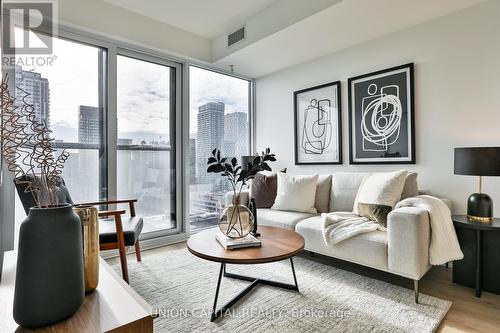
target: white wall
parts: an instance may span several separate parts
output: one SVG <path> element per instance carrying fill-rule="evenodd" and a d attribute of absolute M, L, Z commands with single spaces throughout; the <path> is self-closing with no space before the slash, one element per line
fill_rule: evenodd
<path fill-rule="evenodd" d="M 350 171 L 379 171 L 407 168 L 419 172 L 419 188 L 429 190 L 436 195 L 453 199 L 454 213 L 464 213 L 468 195 L 477 190 L 477 177 L 453 175 L 453 148 L 461 146 L 500 146 L 500 1 L 493 0 L 423 24 L 266 76 L 256 79 L 256 147 L 258 152 L 268 146 L 276 153 L 278 162 L 273 165 L 275 169 L 288 167 L 290 173 L 305 174 Z M 417 165 L 375 165 L 353 166 L 349 165 L 347 89 L 347 78 L 410 62 L 415 63 L 415 100 Z M 337 80 L 342 80 L 343 151 L 344 166 L 294 166 L 294 156 L 293 91 Z M 500 217 L 500 178 L 486 177 L 484 191 L 490 194 L 494 201 L 496 215 Z M 350 27 L 339 27 L 347 32 Z"/>

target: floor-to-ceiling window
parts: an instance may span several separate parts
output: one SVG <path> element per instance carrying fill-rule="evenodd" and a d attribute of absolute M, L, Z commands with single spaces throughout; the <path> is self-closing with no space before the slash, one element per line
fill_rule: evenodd
<path fill-rule="evenodd" d="M 15 68 L 16 84 L 29 94 L 40 120 L 46 123 L 51 130 L 55 148 L 59 151 L 66 149 L 71 153 L 62 175 L 75 202 L 94 201 L 98 199 L 138 198 L 137 213 L 144 217 L 143 237 L 152 238 L 183 232 L 185 223 L 190 223 L 192 231 L 216 225 L 221 202 L 228 187 L 219 177 L 211 177 L 205 173 L 206 159 L 213 148 L 219 148 L 227 156 L 241 157 L 250 153 L 250 121 L 251 81 L 171 60 L 157 53 L 74 31 L 61 30 L 61 36 L 53 38 L 55 60 L 50 66 L 19 66 Z M 25 214 L 16 195 L 16 204 L 11 213 L 15 218 L 17 232 Z M 182 130 L 181 116 L 183 106 L 190 119 L 189 135 Z M 189 76 L 189 103 L 182 104 L 183 98 L 188 92 L 182 89 L 182 82 Z M 182 191 L 189 191 L 190 202 L 180 202 Z M 183 188 L 182 174 L 188 175 L 189 188 Z M 189 162 L 179 169 L 184 160 L 181 152 L 189 155 Z M 189 66 L 185 73 L 184 66 Z"/>
<path fill-rule="evenodd" d="M 143 233 L 149 233 L 176 228 L 175 185 L 175 149 L 176 145 L 175 114 L 175 85 L 176 69 L 168 65 L 118 54 L 117 61 L 117 193 L 119 198 L 138 198 L 137 206 L 138 212 L 144 219 Z"/>
<path fill-rule="evenodd" d="M 37 119 L 40 123 L 45 124 L 51 131 L 51 137 L 55 140 L 52 145 L 56 150 L 56 155 L 66 148 L 70 155 L 63 168 L 63 176 L 74 201 L 76 202 L 93 201 L 106 196 L 106 175 L 101 173 L 106 167 L 106 145 L 103 144 L 106 113 L 102 80 L 105 71 L 106 57 L 106 49 L 59 38 L 53 38 L 54 54 L 58 55 L 53 65 L 35 66 L 23 66 L 23 55 L 16 55 L 17 65 L 14 70 L 15 74 L 16 90 L 15 94 L 16 100 L 21 101 L 25 96 L 27 102 L 32 105 Z M 15 215 L 16 219 L 16 231 L 26 215 L 19 200 L 16 195 Z M 20 28 L 18 32 L 23 33 Z"/>
<path fill-rule="evenodd" d="M 25 94 L 29 103 L 33 105 L 37 118 L 51 130 L 52 146 L 57 149 L 56 154 L 65 149 L 70 153 L 62 174 L 74 202 L 78 203 L 106 199 L 137 198 L 136 213 L 144 218 L 143 238 L 153 238 L 181 232 L 183 225 L 177 223 L 180 211 L 177 197 L 181 190 L 182 179 L 176 173 L 179 161 L 177 145 L 181 145 L 179 128 L 182 96 L 182 64 L 154 55 L 122 48 L 109 41 L 84 37 L 69 32 L 63 37 L 53 37 L 53 63 L 42 66 L 26 66 L 20 65 L 15 67 L 16 97 L 20 100 Z M 20 224 L 26 216 L 22 205 L 16 195 L 16 204 L 12 214 L 15 218 L 15 245 Z M 16 63 L 23 63 L 23 54 L 16 56 Z"/>
<path fill-rule="evenodd" d="M 195 232 L 199 230 L 217 225 L 219 212 L 224 202 L 224 195 L 229 189 L 227 181 L 220 176 L 206 173 L 207 159 L 214 148 L 220 149 L 224 156 L 239 157 L 250 154 L 250 132 L 251 124 L 250 119 L 251 81 L 194 66 L 189 67 L 190 81 L 189 93 L 190 97 L 189 175 L 189 192 L 190 196 L 189 211 L 190 232 Z"/>

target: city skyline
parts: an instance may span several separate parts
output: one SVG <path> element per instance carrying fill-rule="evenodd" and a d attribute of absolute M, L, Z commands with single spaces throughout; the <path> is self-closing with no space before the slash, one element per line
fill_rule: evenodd
<path fill-rule="evenodd" d="M 236 78 L 196 67 L 190 67 L 189 112 L 190 125 L 189 144 L 191 153 L 189 171 L 192 197 L 190 209 L 192 221 L 207 223 L 217 223 L 213 215 L 220 206 L 220 191 L 224 190 L 225 184 L 218 177 L 214 182 L 200 183 L 199 175 L 206 175 L 206 156 L 199 156 L 195 153 L 203 146 L 198 139 L 198 112 L 200 107 L 209 103 L 218 103 L 224 105 L 219 121 L 219 140 L 204 147 L 207 154 L 216 147 L 233 155 L 240 155 L 248 144 L 247 137 L 240 134 L 248 132 L 249 81 Z M 48 94 L 47 116 L 53 137 L 57 142 L 94 144 L 99 135 L 95 112 L 94 119 L 86 122 L 80 119 L 82 108 L 89 107 L 98 111 L 99 105 L 99 74 L 98 60 L 101 49 L 55 39 L 55 52 L 58 57 L 53 68 L 29 68 L 25 71 L 33 75 L 37 75 L 49 85 Z M 118 76 L 117 94 L 118 130 L 117 143 L 121 146 L 145 144 L 150 145 L 167 145 L 169 140 L 170 104 L 169 88 L 170 68 L 161 75 L 147 75 L 143 65 L 149 63 L 135 61 L 131 58 L 119 57 L 123 71 Z M 95 165 L 97 156 L 94 150 L 74 150 L 65 170 L 65 178 L 72 184 L 78 184 L 78 173 L 73 164 L 90 158 Z M 148 177 L 159 174 L 159 170 L 169 170 L 167 166 L 159 168 L 149 166 L 141 174 Z M 94 196 L 98 195 L 97 184 L 86 184 L 85 195 Z M 79 139 L 79 128 L 83 132 L 88 132 L 89 137 Z M 156 158 L 150 161 L 156 161 L 159 156 L 157 152 L 151 152 Z M 149 189 L 136 193 L 147 195 Z M 131 154 L 125 150 L 118 150 L 122 154 Z M 92 175 L 97 174 L 97 169 L 92 169 Z M 108 112 L 103 107 L 100 112 Z"/>
<path fill-rule="evenodd" d="M 247 114 L 242 112 L 225 113 L 225 104 L 221 102 L 209 102 L 198 107 L 197 128 L 197 136 L 192 143 L 196 150 L 190 152 L 195 155 L 196 171 L 196 182 L 202 184 L 212 184 L 212 191 L 222 189 L 219 176 L 206 173 L 206 161 L 214 148 L 218 148 L 225 157 L 235 157 L 239 159 L 243 156 L 248 154 L 248 136 L 241 133 L 248 133 L 248 125 Z"/>
<path fill-rule="evenodd" d="M 224 128 L 221 132 L 222 137 L 216 143 L 218 147 L 230 155 L 241 155 L 248 143 L 245 136 L 242 141 L 239 133 L 245 132 L 248 128 L 247 113 L 236 110 L 232 112 L 226 112 L 226 106 L 223 102 L 211 100 L 204 104 L 199 106 L 195 117 L 190 117 L 197 119 L 200 107 L 212 104 L 219 104 L 223 105 L 222 118 L 219 120 L 224 124 Z M 29 94 L 29 101 L 33 104 L 36 113 L 41 121 L 45 120 L 50 128 L 50 97 L 49 80 L 36 71 L 25 71 L 21 66 L 17 66 L 15 71 L 16 75 L 16 85 L 25 91 Z M 70 126 L 71 131 L 76 129 L 77 136 L 77 140 L 64 140 L 65 136 L 56 135 L 55 138 L 58 142 L 70 142 L 91 144 L 95 144 L 99 143 L 99 108 L 95 106 L 83 105 L 78 105 L 78 120 L 76 126 Z M 142 144 L 166 144 L 165 138 L 160 135 L 156 136 L 147 133 L 135 131 L 137 132 L 124 133 L 125 137 L 118 137 L 118 141 L 123 145 Z M 197 122 L 196 132 L 190 132 L 190 138 L 197 140 L 199 130 Z M 18 88 L 16 91 L 16 97 L 21 100 L 23 93 Z M 241 140 L 234 140 L 237 138 Z"/>
<path fill-rule="evenodd" d="M 190 133 L 197 133 L 197 123 L 198 107 L 211 102 L 222 102 L 225 106 L 225 114 L 237 112 L 243 112 L 248 114 L 249 92 L 249 81 L 244 80 L 193 66 L 190 69 Z"/>
<path fill-rule="evenodd" d="M 41 121 L 45 121 L 50 128 L 50 96 L 49 81 L 38 73 L 34 71 L 24 71 L 21 66 L 16 66 L 16 85 L 29 94 L 29 100 L 34 106 L 36 112 Z M 225 113 L 225 104 L 220 102 L 211 101 L 199 107 L 214 104 L 219 104 L 223 106 L 221 122 L 224 124 L 224 128 L 221 132 L 222 137 L 217 144 L 229 155 L 242 155 L 242 149 L 235 149 L 236 138 L 242 139 L 238 134 L 246 131 L 248 125 L 246 113 L 238 111 L 230 113 Z M 99 143 L 99 108 L 94 106 L 82 105 L 78 105 L 78 123 L 76 128 L 78 137 L 76 143 L 95 144 Z M 126 138 L 118 137 L 119 142 L 123 145 L 142 144 L 166 144 L 167 141 L 163 140 L 161 136 L 154 138 L 148 138 L 148 135 L 136 135 L 135 138 Z M 16 90 L 18 100 L 22 98 L 22 94 L 21 90 Z M 247 145 L 247 141 L 243 136 L 243 143 L 239 144 L 239 147 Z M 68 142 L 63 139 L 55 138 L 59 142 Z M 190 134 L 196 136 L 199 130 L 197 126 L 197 131 Z"/>
<path fill-rule="evenodd" d="M 23 70 L 38 73 L 50 82 L 51 129 L 55 138 L 67 142 L 78 142 L 78 106 L 83 105 L 99 107 L 99 59 L 106 50 L 95 47 L 53 37 L 53 53 L 57 57 L 52 66 L 43 66 L 23 68 Z M 122 79 L 118 81 L 118 88 L 122 93 L 121 113 L 123 116 L 119 126 L 120 137 L 138 140 L 143 138 L 147 141 L 158 141 L 160 137 L 168 137 L 169 126 L 158 127 L 158 124 L 165 124 L 169 122 L 168 108 L 170 104 L 169 93 L 169 76 L 155 74 L 155 70 L 145 72 L 143 66 L 132 58 L 120 56 L 118 60 L 131 75 L 125 75 L 122 70 Z M 190 132 L 196 132 L 198 107 L 211 101 L 224 102 L 226 113 L 241 112 L 248 113 L 249 81 L 244 80 L 190 65 L 189 71 L 190 79 Z M 16 34 L 22 34 L 21 29 L 16 29 Z M 139 118 L 137 110 L 141 110 Z M 158 91 L 166 94 L 157 94 Z M 133 96 L 133 102 L 129 102 Z"/>

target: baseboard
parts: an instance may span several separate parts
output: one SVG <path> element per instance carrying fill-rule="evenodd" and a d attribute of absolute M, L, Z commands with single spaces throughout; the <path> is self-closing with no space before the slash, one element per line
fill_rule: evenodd
<path fill-rule="evenodd" d="M 156 248 L 170 245 L 186 241 L 188 239 L 188 235 L 185 233 L 180 233 L 178 234 L 172 235 L 154 238 L 142 240 L 140 240 L 141 251 L 148 250 Z M 118 257 L 119 253 L 117 249 L 112 250 L 102 251 L 101 250 L 100 255 L 103 259 L 108 259 Z M 131 245 L 127 250 L 127 254 L 135 254 L 135 248 Z"/>

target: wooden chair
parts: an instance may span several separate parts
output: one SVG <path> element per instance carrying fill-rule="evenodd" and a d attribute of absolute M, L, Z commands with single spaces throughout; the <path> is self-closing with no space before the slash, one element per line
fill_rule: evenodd
<path fill-rule="evenodd" d="M 136 216 L 135 205 L 138 199 L 118 200 L 108 200 L 93 202 L 73 204 L 74 203 L 66 187 L 64 180 L 60 178 L 59 191 L 58 195 L 59 203 L 66 203 L 75 206 L 97 206 L 121 204 L 129 204 L 129 216 L 124 216 L 127 210 L 107 210 L 98 212 L 99 218 L 99 234 L 100 250 L 104 250 L 119 249 L 120 261 L 123 279 L 128 283 L 129 281 L 126 253 L 129 246 L 135 246 L 136 257 L 137 261 L 141 261 L 139 237 L 143 227 L 143 218 Z M 15 182 L 17 191 L 27 215 L 30 208 L 36 205 L 32 195 L 26 192 L 27 185 L 24 183 Z"/>
<path fill-rule="evenodd" d="M 127 210 L 113 210 L 99 211 L 98 214 L 101 219 L 99 221 L 99 234 L 100 250 L 106 250 L 119 249 L 120 261 L 123 279 L 129 284 L 128 267 L 126 254 L 128 246 L 134 246 L 137 261 L 141 261 L 141 257 L 139 237 L 143 227 L 143 218 L 136 216 L 135 207 L 136 199 L 126 199 L 124 200 L 108 200 L 95 202 L 81 203 L 75 204 L 75 206 L 96 206 L 120 204 L 129 204 L 129 216 L 124 216 Z"/>

